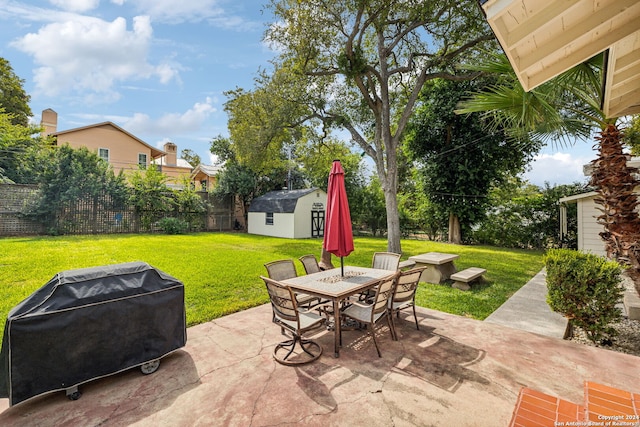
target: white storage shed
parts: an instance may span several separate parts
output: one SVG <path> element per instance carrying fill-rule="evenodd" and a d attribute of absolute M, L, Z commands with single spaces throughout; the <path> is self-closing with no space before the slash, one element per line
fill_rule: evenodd
<path fill-rule="evenodd" d="M 560 218 L 561 234 L 566 234 L 567 222 L 566 217 L 567 213 L 566 206 L 568 204 L 577 203 L 578 243 L 578 250 L 592 253 L 597 255 L 606 256 L 606 252 L 604 242 L 598 233 L 604 232 L 604 227 L 597 222 L 597 218 L 601 213 L 598 205 L 594 202 L 598 192 L 592 191 L 559 199 L 560 207 Z M 640 168 L 640 157 L 633 157 L 628 162 L 628 167 Z M 583 169 L 586 176 L 590 176 L 592 172 L 592 166 L 588 163 Z M 635 189 L 636 194 L 640 197 L 640 186 Z"/>
<path fill-rule="evenodd" d="M 566 235 L 566 204 L 577 203 L 577 220 L 578 228 L 577 232 L 578 244 L 578 250 L 595 254 L 595 255 L 606 256 L 604 242 L 600 236 L 599 233 L 604 231 L 604 227 L 597 223 L 597 216 L 600 215 L 594 200 L 597 195 L 597 192 L 590 192 L 562 198 L 560 200 L 562 233 Z"/>
<path fill-rule="evenodd" d="M 327 198 L 326 192 L 317 188 L 310 189 L 274 191 L 253 199 L 248 211 L 248 233 L 262 235 L 287 238 L 308 238 L 323 237 L 325 210 Z"/>

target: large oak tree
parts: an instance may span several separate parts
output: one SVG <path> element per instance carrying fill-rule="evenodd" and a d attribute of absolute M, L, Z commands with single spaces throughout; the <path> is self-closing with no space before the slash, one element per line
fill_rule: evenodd
<path fill-rule="evenodd" d="M 494 40 L 476 2 L 471 0 L 451 0 L 390 2 L 386 0 L 338 0 L 330 2 L 319 0 L 272 0 L 270 5 L 278 21 L 269 28 L 265 38 L 279 53 L 271 71 L 263 74 L 253 92 L 236 91 L 227 105 L 230 116 L 230 132 L 233 140 L 249 144 L 252 158 L 268 159 L 258 154 L 273 149 L 272 144 L 278 145 L 305 134 L 294 134 L 302 128 L 306 132 L 319 131 L 326 134 L 336 129 L 347 132 L 354 143 L 373 160 L 378 178 L 384 192 L 387 214 L 388 251 L 401 252 L 397 193 L 398 185 L 398 152 L 402 136 L 423 85 L 434 78 L 457 80 L 472 78 L 475 74 L 459 73 L 459 65 L 473 60 L 479 49 Z"/>
<path fill-rule="evenodd" d="M 482 219 L 489 205 L 489 193 L 492 188 L 500 185 L 523 170 L 542 146 L 541 142 L 531 140 L 525 136 L 518 138 L 507 137 L 503 129 L 487 124 L 480 114 L 457 115 L 454 111 L 458 103 L 472 92 L 487 86 L 493 82 L 485 78 L 479 78 L 472 81 L 458 82 L 437 80 L 425 85 L 407 140 L 409 149 L 422 166 L 420 170 L 429 199 L 449 218 L 449 243 L 461 244 L 463 239 L 462 230 L 468 230 Z"/>

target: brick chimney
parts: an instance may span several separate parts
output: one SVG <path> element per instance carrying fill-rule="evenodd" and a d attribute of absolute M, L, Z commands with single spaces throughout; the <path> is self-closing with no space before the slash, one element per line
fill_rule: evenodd
<path fill-rule="evenodd" d="M 164 159 L 164 160 L 163 164 L 167 166 L 176 166 L 177 164 L 177 146 L 174 144 L 170 142 L 166 142 L 164 145 L 164 151 L 167 153 Z"/>
<path fill-rule="evenodd" d="M 39 124 L 43 127 L 42 136 L 46 136 L 56 132 L 57 130 L 57 126 L 58 116 L 56 112 L 49 108 L 42 111 L 41 123 Z"/>

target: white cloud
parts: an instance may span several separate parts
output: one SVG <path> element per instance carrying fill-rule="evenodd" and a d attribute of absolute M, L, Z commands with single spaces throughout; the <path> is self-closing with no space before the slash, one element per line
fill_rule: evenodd
<path fill-rule="evenodd" d="M 178 71 L 181 67 L 180 66 L 172 65 L 168 63 L 164 63 L 159 65 L 155 69 L 155 74 L 157 74 L 159 78 L 161 83 L 165 84 L 170 82 L 171 80 L 175 80 L 179 81 L 179 75 Z"/>
<path fill-rule="evenodd" d="M 569 153 L 558 153 L 549 154 L 541 154 L 536 156 L 530 165 L 531 170 L 523 174 L 525 179 L 536 185 L 541 186 L 546 182 L 552 185 L 570 184 L 576 182 L 585 182 L 587 178 L 583 174 L 583 165 L 587 164 L 593 159 L 583 156 L 576 156 Z"/>
<path fill-rule="evenodd" d="M 95 9 L 99 6 L 100 0 L 49 0 L 51 4 L 68 11 L 77 12 L 84 12 Z"/>
<path fill-rule="evenodd" d="M 164 149 L 164 145 L 168 142 L 174 142 L 169 138 L 166 137 L 156 141 L 155 145 L 157 147 L 155 148 Z"/>
<path fill-rule="evenodd" d="M 209 163 L 207 164 L 212 165 L 216 165 L 220 166 L 220 162 L 218 156 L 210 152 L 208 152 Z"/>
<path fill-rule="evenodd" d="M 224 13 L 223 9 L 217 6 L 218 0 L 183 0 L 179 1 L 171 0 L 129 0 L 130 4 L 133 4 L 139 12 L 150 15 L 154 21 L 177 23 L 188 21 L 199 21 L 222 16 Z"/>
<path fill-rule="evenodd" d="M 38 66 L 34 71 L 34 80 L 37 91 L 49 96 L 55 96 L 72 92 L 86 96 L 89 103 L 93 97 L 96 101 L 111 101 L 120 98 L 114 87 L 117 82 L 158 77 L 163 84 L 177 77 L 178 69 L 169 64 L 152 65 L 146 61 L 153 33 L 149 16 L 138 16 L 133 18 L 133 29 L 128 31 L 126 19 L 117 17 L 113 22 L 76 15 L 71 19 L 45 25 L 36 33 L 30 33 L 13 42 L 13 46 L 33 56 L 35 62 Z"/>
<path fill-rule="evenodd" d="M 174 136 L 199 130 L 212 113 L 216 112 L 212 98 L 206 98 L 205 102 L 193 104 L 195 105 L 184 113 L 168 113 L 157 119 L 153 119 L 145 114 L 137 113 L 123 124 L 123 127 L 134 134 L 159 135 L 165 138 L 167 135 Z"/>
<path fill-rule="evenodd" d="M 71 12 L 39 7 L 18 2 L 9 1 L 4 3 L 0 0 L 0 18 L 13 20 L 13 21 L 22 23 L 22 25 L 28 25 L 29 22 L 58 22 L 63 20 L 72 19 L 77 15 Z"/>
<path fill-rule="evenodd" d="M 151 16 L 153 22 L 160 22 L 172 24 L 178 24 L 186 22 L 200 22 L 205 21 L 219 28 L 230 29 L 242 31 L 249 30 L 257 30 L 262 28 L 262 24 L 248 20 L 232 13 L 219 6 L 220 0 L 183 0 L 179 1 L 171 0 L 126 0 L 128 3 L 134 6 L 138 13 Z M 242 2 L 233 6 L 242 8 Z M 125 0 L 111 0 L 124 2 Z"/>

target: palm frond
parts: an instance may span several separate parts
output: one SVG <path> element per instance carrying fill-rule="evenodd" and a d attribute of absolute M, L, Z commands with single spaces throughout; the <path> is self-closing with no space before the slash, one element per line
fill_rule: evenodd
<path fill-rule="evenodd" d="M 529 134 L 538 139 L 557 141 L 567 141 L 577 137 L 589 137 L 593 127 L 602 125 L 604 118 L 599 105 L 602 56 L 599 55 L 528 92 L 524 90 L 505 55 L 488 53 L 483 63 L 473 65 L 470 69 L 492 74 L 498 77 L 498 83 L 482 91 L 471 94 L 470 98 L 459 103 L 456 114 L 464 114 L 481 112 L 495 121 L 496 125 L 509 129 L 509 133 L 516 135 Z"/>

